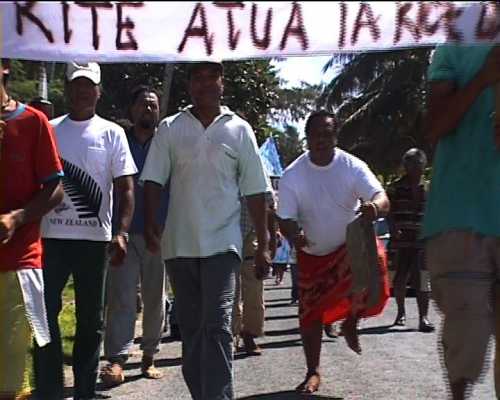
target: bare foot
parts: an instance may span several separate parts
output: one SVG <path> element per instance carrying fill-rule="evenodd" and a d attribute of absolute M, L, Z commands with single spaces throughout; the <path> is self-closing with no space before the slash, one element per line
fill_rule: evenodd
<path fill-rule="evenodd" d="M 356 353 L 359 354 L 362 352 L 359 341 L 359 337 L 357 331 L 357 326 L 358 318 L 350 316 L 344 321 L 342 325 L 342 329 L 343 335 L 347 343 L 348 347 Z"/>
<path fill-rule="evenodd" d="M 302 394 L 311 394 L 317 391 L 318 391 L 321 381 L 319 373 L 308 373 L 305 378 L 305 379 L 300 385 L 296 387 L 296 391 Z"/>

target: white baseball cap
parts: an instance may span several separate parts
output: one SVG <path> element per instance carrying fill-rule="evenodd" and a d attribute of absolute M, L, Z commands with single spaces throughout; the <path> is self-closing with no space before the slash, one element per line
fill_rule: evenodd
<path fill-rule="evenodd" d="M 93 62 L 87 63 L 80 63 L 72 62 L 67 64 L 66 75 L 66 79 L 70 82 L 79 77 L 84 77 L 92 81 L 96 85 L 100 84 L 101 80 L 101 72 L 100 67 L 97 63 Z"/>

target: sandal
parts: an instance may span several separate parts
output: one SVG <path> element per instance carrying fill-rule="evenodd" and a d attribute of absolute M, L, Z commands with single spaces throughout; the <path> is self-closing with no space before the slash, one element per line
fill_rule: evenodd
<path fill-rule="evenodd" d="M 143 356 L 141 366 L 141 371 L 144 377 L 150 379 L 161 379 L 163 376 L 163 374 L 160 370 L 155 367 L 154 362 L 152 357 Z"/>
<path fill-rule="evenodd" d="M 153 365 L 151 365 L 147 367 L 143 366 L 141 367 L 141 371 L 144 377 L 150 379 L 160 379 L 163 377 L 163 373 Z"/>
<path fill-rule="evenodd" d="M 307 373 L 305 378 L 303 382 L 299 385 L 296 387 L 296 391 L 301 394 L 311 394 L 316 392 L 319 388 L 321 383 L 321 379 L 319 373 L 315 372 L 311 372 L 313 373 Z"/>
<path fill-rule="evenodd" d="M 111 387 L 119 385 L 123 383 L 125 379 L 122 364 L 115 362 L 111 362 L 103 368 L 101 372 L 100 377 L 103 383 L 107 387 Z"/>

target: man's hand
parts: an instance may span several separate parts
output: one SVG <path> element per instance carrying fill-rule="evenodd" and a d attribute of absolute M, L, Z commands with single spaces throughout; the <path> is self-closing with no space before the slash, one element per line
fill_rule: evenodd
<path fill-rule="evenodd" d="M 365 219 L 371 222 L 376 220 L 378 217 L 378 209 L 374 202 L 365 202 L 363 203 L 362 203 L 358 211 Z"/>
<path fill-rule="evenodd" d="M 9 212 L 9 213 L 0 215 L 0 243 L 5 244 L 10 241 L 16 230 L 19 224 L 19 220 L 16 212 Z"/>
<path fill-rule="evenodd" d="M 277 249 L 277 243 L 276 236 L 275 238 L 270 240 L 269 243 L 269 249 L 271 261 L 275 257 Z"/>
<path fill-rule="evenodd" d="M 299 231 L 295 236 L 293 242 L 293 246 L 294 246 L 296 250 L 300 250 L 305 247 L 309 246 L 309 244 L 310 244 L 303 231 Z"/>
<path fill-rule="evenodd" d="M 125 238 L 121 234 L 114 237 L 110 247 L 109 252 L 111 256 L 110 261 L 110 265 L 117 267 L 122 265 L 124 260 L 127 253 L 127 243 Z"/>
<path fill-rule="evenodd" d="M 272 261 L 269 250 L 260 248 L 259 247 L 256 251 L 254 258 L 255 268 L 255 272 L 257 279 L 262 280 L 268 275 L 271 267 Z"/>
<path fill-rule="evenodd" d="M 161 240 L 161 227 L 157 224 L 149 224 L 145 229 L 144 236 L 146 244 L 146 247 L 149 252 L 153 254 L 157 254 L 160 250 Z"/>

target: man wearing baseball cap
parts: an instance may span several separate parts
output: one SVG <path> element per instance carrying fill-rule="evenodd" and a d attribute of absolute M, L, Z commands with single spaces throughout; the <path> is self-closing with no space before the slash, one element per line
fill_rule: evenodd
<path fill-rule="evenodd" d="M 73 352 L 74 398 L 79 400 L 101 398 L 95 392 L 103 327 L 103 299 L 107 252 L 110 252 L 110 263 L 112 267 L 120 267 L 127 251 L 128 231 L 134 208 L 133 181 L 132 177 L 137 171 L 123 129 L 114 123 L 96 115 L 96 105 L 100 95 L 101 72 L 98 63 L 69 63 L 66 72 L 66 91 L 69 113 L 52 121 L 60 150 L 64 172 L 64 198 L 61 205 L 43 219 L 42 236 L 44 240 L 44 277 L 47 287 L 45 296 L 50 333 L 53 340 L 50 345 L 43 348 L 36 346 L 34 356 L 37 395 L 44 399 L 60 399 L 63 393 L 63 356 L 58 323 L 58 316 L 61 309 L 61 294 L 71 274 L 74 278 L 76 308 L 76 331 Z M 118 200 L 117 234 L 112 238 L 111 227 L 113 197 Z"/>

